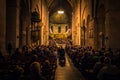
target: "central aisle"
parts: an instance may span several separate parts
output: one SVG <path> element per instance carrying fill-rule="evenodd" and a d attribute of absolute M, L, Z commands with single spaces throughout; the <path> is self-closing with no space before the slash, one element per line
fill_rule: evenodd
<path fill-rule="evenodd" d="M 62 67 L 59 65 L 59 61 L 58 63 L 58 67 L 57 67 L 55 76 L 55 80 L 85 80 L 81 73 L 76 69 L 78 68 L 75 68 L 72 62 L 66 54 L 66 65 Z"/>

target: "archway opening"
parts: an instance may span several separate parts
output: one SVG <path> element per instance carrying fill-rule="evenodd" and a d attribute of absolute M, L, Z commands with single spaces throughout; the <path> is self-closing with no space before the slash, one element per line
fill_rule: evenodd
<path fill-rule="evenodd" d="M 51 39 L 57 43 L 59 44 L 60 43 L 65 44 L 63 43 L 68 43 L 65 41 L 70 41 L 73 39 L 69 36 L 71 36 L 71 30 L 72 22 L 71 24 L 72 20 L 72 8 L 68 1 L 66 0 L 55 0 L 51 5 L 50 7 L 49 5 L 49 26 L 50 26 L 49 28 L 50 32 L 49 37 L 50 35 L 50 42 L 51 40 Z M 68 40 L 69 39 L 71 40 Z"/>

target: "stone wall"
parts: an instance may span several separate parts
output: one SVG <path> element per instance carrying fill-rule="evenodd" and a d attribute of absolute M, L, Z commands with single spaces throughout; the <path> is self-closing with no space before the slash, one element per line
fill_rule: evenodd
<path fill-rule="evenodd" d="M 119 44 L 120 38 L 119 34 L 120 30 L 119 32 L 120 28 L 120 9 L 119 0 L 113 0 L 115 1 L 111 0 L 107 0 L 106 3 L 106 23 L 105 21 L 106 25 L 105 23 L 106 27 L 105 25 L 106 29 L 106 32 L 107 36 L 106 34 L 107 40 L 107 45 L 105 46 L 110 47 L 116 49 L 116 48 L 120 48 L 120 42 Z"/>

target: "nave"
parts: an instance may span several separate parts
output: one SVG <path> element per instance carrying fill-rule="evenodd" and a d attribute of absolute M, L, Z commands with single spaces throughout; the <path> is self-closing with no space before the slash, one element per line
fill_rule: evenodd
<path fill-rule="evenodd" d="M 81 47 L 77 47 L 73 46 L 71 47 L 67 47 L 64 49 L 59 48 L 51 46 L 41 46 L 34 48 L 33 47 L 31 51 L 30 49 L 32 48 L 25 46 L 22 50 L 18 49 L 10 56 L 8 58 L 4 58 L 1 54 L 0 67 L 0 80 L 96 80 L 96 78 L 98 78 L 97 80 L 109 80 L 110 78 L 114 78 L 111 80 L 120 80 L 120 57 L 119 51 L 115 53 L 119 54 L 117 55 L 113 55 L 112 50 L 110 49 L 106 51 L 105 49 L 103 52 L 103 48 L 101 51 L 97 52 L 91 52 L 92 48 L 88 47 L 85 48 Z M 55 55 L 60 51 L 65 50 L 67 54 L 63 55 L 66 57 L 64 57 L 66 61 L 65 60 L 65 65 L 59 64 L 60 54 Z M 46 79 L 40 79 L 44 77 Z M 96 65 L 96 67 L 94 67 L 92 66 Z M 106 67 L 109 69 L 104 69 Z M 105 76 L 104 73 L 107 73 Z M 99 75 L 98 77 L 95 76 Z M 98 74 L 99 73 L 101 74 Z M 110 75 L 112 76 L 109 76 Z M 37 79 L 34 79 L 35 78 Z M 106 79 L 107 78 L 109 79 Z"/>
<path fill-rule="evenodd" d="M 79 71 L 73 64 L 71 60 L 68 56 L 67 54 L 66 57 L 66 62 L 65 66 L 60 66 L 59 64 L 59 60 L 57 64 L 58 66 L 56 70 L 55 79 L 56 80 L 85 80 L 81 73 Z"/>

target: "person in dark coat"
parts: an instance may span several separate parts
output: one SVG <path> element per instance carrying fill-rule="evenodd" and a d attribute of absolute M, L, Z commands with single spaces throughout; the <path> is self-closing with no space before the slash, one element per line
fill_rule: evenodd
<path fill-rule="evenodd" d="M 32 57 L 34 61 L 30 64 L 30 72 L 31 76 L 30 80 L 46 80 L 45 77 L 43 77 L 42 73 L 41 75 L 42 70 L 41 69 L 41 65 L 37 60 L 38 56 L 37 55 L 33 55 L 33 57 Z"/>
<path fill-rule="evenodd" d="M 98 80 L 120 80 L 120 71 L 118 67 L 114 65 L 111 64 L 111 59 L 108 57 L 107 56 L 104 60 L 104 65 L 100 70 L 97 77 Z"/>

